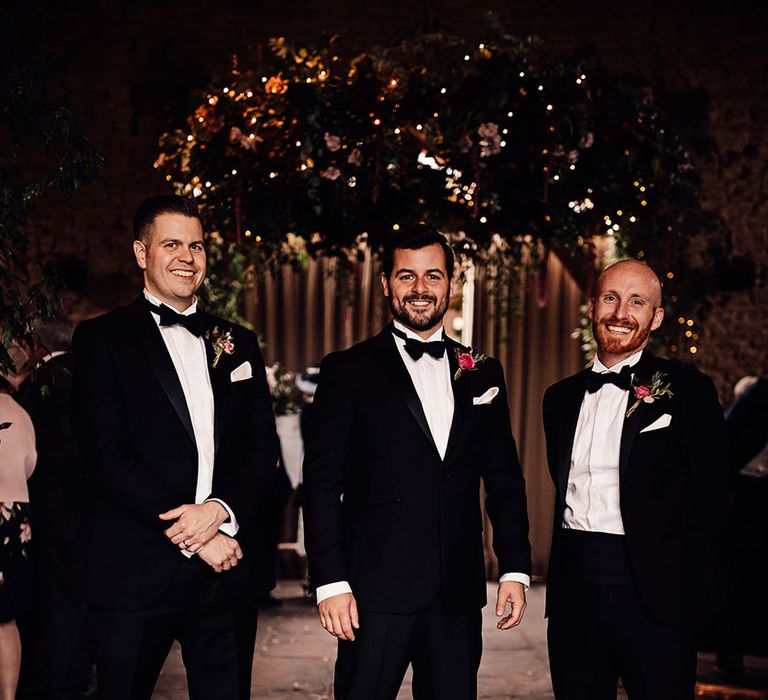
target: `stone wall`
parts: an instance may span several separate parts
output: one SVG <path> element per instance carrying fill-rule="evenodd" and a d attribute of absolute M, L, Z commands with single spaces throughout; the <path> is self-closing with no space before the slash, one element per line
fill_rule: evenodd
<path fill-rule="evenodd" d="M 129 299 L 139 284 L 130 253 L 130 214 L 143 197 L 166 190 L 166 185 L 152 169 L 158 135 L 185 116 L 193 88 L 204 86 L 209 75 L 227 70 L 233 52 L 247 61 L 269 37 L 283 35 L 298 42 L 315 39 L 321 32 L 341 33 L 345 50 L 356 51 L 376 43 L 390 42 L 428 25 L 482 39 L 487 9 L 495 9 L 512 33 L 539 35 L 555 56 L 592 44 L 598 49 L 604 63 L 616 73 L 633 72 L 662 83 L 683 110 L 693 98 L 704 107 L 689 123 L 685 133 L 703 180 L 703 205 L 724 221 L 723 245 L 738 255 L 752 256 L 756 264 L 756 282 L 752 289 L 714 295 L 696 361 L 715 378 L 724 403 L 730 402 L 732 384 L 744 374 L 768 373 L 768 294 L 766 280 L 768 236 L 768 138 L 765 123 L 768 113 L 768 13 L 760 3 L 641 0 L 635 3 L 510 0 L 478 3 L 467 0 L 389 0 L 305 2 L 290 0 L 199 2 L 90 0 L 50 3 L 34 0 L 13 5 L 23 37 L 43 44 L 54 57 L 62 87 L 68 92 L 72 109 L 107 155 L 102 185 L 80 192 L 71 203 L 56 203 L 36 218 L 35 241 L 39 250 L 49 255 L 76 255 L 88 261 L 88 283 L 77 296 L 68 299 L 72 313 L 83 314 Z M 743 274 L 736 270 L 736 287 Z"/>

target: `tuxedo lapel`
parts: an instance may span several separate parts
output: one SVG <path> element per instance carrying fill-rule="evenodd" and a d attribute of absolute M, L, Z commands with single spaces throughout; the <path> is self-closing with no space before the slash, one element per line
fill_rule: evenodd
<path fill-rule="evenodd" d="M 161 336 L 160 330 L 151 315 L 146 299 L 141 295 L 132 305 L 138 328 L 137 336 L 151 368 L 157 377 L 162 387 L 190 438 L 194 444 L 195 440 L 191 418 L 182 387 L 170 356 Z"/>
<path fill-rule="evenodd" d="M 620 485 L 624 483 L 632 447 L 646 413 L 650 404 L 641 401 L 638 406 L 629 417 L 625 417 L 620 444 L 620 459 L 619 463 L 620 473 Z M 634 377 L 633 382 L 638 378 L 644 380 L 649 380 L 653 370 L 653 355 L 644 350 L 640 360 L 636 365 L 633 373 Z M 625 413 L 634 405 L 637 400 L 632 389 L 630 389 Z"/>
<path fill-rule="evenodd" d="M 227 406 L 231 388 L 230 369 L 231 362 L 226 354 L 221 355 L 216 367 L 214 369 L 215 352 L 213 345 L 207 336 L 215 323 L 215 318 L 206 315 L 209 321 L 208 329 L 203 336 L 207 360 L 208 369 L 214 400 L 214 449 L 218 450 L 225 421 L 225 407 Z"/>
<path fill-rule="evenodd" d="M 466 419 L 471 395 L 471 372 L 463 372 L 458 379 L 453 379 L 458 368 L 458 358 L 456 350 L 465 350 L 462 346 L 446 336 L 446 349 L 450 366 L 451 382 L 454 398 L 454 410 L 445 457 L 445 463 L 459 442 L 462 430 L 467 423 Z"/>
<path fill-rule="evenodd" d="M 561 408 L 563 418 L 558 422 L 560 429 L 560 433 L 558 437 L 558 444 L 559 448 L 557 469 L 558 491 L 563 508 L 565 504 L 565 498 L 576 429 L 581 407 L 586 389 L 582 372 L 578 374 L 566 389 Z"/>
<path fill-rule="evenodd" d="M 402 397 L 425 436 L 437 453 L 438 450 L 430 429 L 420 400 L 407 369 L 404 364 L 394 341 L 389 325 L 378 335 L 378 344 L 380 360 L 393 385 Z"/>

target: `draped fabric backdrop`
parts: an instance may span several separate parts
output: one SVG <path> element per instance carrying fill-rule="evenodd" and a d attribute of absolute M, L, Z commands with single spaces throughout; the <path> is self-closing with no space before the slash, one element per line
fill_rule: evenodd
<path fill-rule="evenodd" d="M 545 575 L 550 538 L 554 492 L 547 472 L 543 431 L 541 423 L 541 399 L 547 386 L 581 368 L 582 360 L 578 341 L 569 337 L 578 324 L 578 308 L 584 295 L 556 256 L 548 255 L 543 280 L 539 271 L 531 269 L 527 275 L 523 314 L 497 312 L 499 296 L 491 291 L 488 277 L 481 268 L 476 273 L 473 346 L 482 352 L 498 358 L 504 366 L 509 396 L 512 425 L 527 483 L 534 574 Z M 380 264 L 367 253 L 362 260 L 352 265 L 350 274 L 338 276 L 337 261 L 325 258 L 310 261 L 308 269 L 298 272 L 284 266 L 274 275 L 265 276 L 247 296 L 246 315 L 266 342 L 265 360 L 269 365 L 277 362 L 291 370 L 302 372 L 307 366 L 319 363 L 324 354 L 347 347 L 378 332 L 390 318 L 379 282 Z M 491 578 L 499 572 L 489 546 L 492 533 L 486 517 L 487 569 Z M 457 313 L 450 312 L 447 327 L 451 330 L 451 320 Z"/>

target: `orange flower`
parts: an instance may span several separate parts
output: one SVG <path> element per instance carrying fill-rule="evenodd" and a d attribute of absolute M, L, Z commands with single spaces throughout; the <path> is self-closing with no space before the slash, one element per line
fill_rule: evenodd
<path fill-rule="evenodd" d="M 265 85 L 265 91 L 269 94 L 284 94 L 288 89 L 289 81 L 282 80 L 281 73 L 276 76 L 271 76 Z"/>

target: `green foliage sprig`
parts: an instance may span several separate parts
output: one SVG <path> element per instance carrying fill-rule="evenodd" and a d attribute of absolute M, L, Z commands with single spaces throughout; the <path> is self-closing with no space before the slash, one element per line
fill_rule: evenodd
<path fill-rule="evenodd" d="M 44 53 L 40 49 L 24 45 L 13 32 L 10 21 L 0 24 L 0 176 L 0 373 L 15 368 L 8 349 L 14 341 L 33 346 L 35 320 L 53 318 L 58 309 L 57 282 L 52 265 L 30 262 L 30 238 L 31 215 L 35 205 L 50 193 L 68 197 L 81 185 L 94 181 L 103 164 L 103 155 L 89 140 L 68 109 L 63 106 L 51 80 Z"/>

